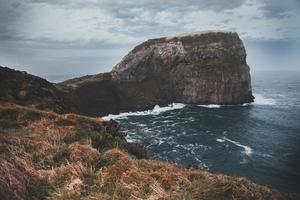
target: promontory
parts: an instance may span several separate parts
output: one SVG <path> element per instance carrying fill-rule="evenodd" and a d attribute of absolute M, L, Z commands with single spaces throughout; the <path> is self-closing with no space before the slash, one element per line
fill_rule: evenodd
<path fill-rule="evenodd" d="M 66 81 L 60 84 L 61 88 L 66 88 L 72 95 L 73 102 L 81 113 L 95 116 L 128 111 L 133 111 L 150 109 L 157 105 L 163 106 L 173 102 L 193 104 L 215 104 L 232 105 L 252 102 L 253 100 L 249 67 L 246 62 L 246 53 L 244 45 L 237 33 L 233 32 L 219 31 L 207 31 L 186 34 L 170 37 L 166 37 L 155 39 L 151 39 L 137 46 L 123 58 L 121 62 L 114 66 L 112 72 L 78 78 Z"/>

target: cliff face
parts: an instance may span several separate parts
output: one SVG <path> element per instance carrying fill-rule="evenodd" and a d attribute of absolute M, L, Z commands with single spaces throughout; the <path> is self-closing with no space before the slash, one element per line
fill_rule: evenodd
<path fill-rule="evenodd" d="M 174 102 L 194 104 L 239 104 L 251 102 L 253 101 L 249 68 L 246 62 L 246 54 L 244 46 L 237 33 L 232 32 L 210 31 L 149 40 L 135 47 L 129 54 L 124 57 L 122 61 L 113 68 L 111 72 L 106 74 L 106 79 L 102 74 L 80 78 L 65 82 L 61 85 L 66 85 L 71 87 L 74 98 L 80 112 L 91 115 L 104 115 L 110 113 L 151 109 L 157 104 L 162 106 Z"/>
<path fill-rule="evenodd" d="M 150 40 L 138 46 L 131 52 L 117 65 L 113 68 L 112 72 L 113 80 L 123 84 L 135 83 L 141 85 L 150 85 L 151 93 L 157 101 L 156 103 L 161 103 L 161 99 L 178 102 L 198 104 L 238 104 L 252 101 L 251 84 L 249 68 L 246 62 L 246 53 L 242 42 L 236 33 L 228 32 L 201 32 L 197 33 L 177 36 L 170 38 L 163 38 Z M 141 88 L 141 92 L 146 88 Z"/>
<path fill-rule="evenodd" d="M 105 73 L 101 74 L 82 77 L 69 80 L 59 84 L 70 93 L 72 101 L 76 106 L 79 112 L 87 115 L 94 116 L 105 115 L 110 113 L 112 114 L 119 113 L 120 108 L 119 105 L 119 93 L 115 83 L 112 81 L 110 73 Z"/>

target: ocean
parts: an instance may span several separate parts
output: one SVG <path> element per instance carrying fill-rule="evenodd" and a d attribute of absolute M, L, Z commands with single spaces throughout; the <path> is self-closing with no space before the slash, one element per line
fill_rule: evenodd
<path fill-rule="evenodd" d="M 300 72 L 258 72 L 252 74 L 252 87 L 255 98 L 254 103 L 237 106 L 203 105 L 190 105 L 174 103 L 162 108 L 157 106 L 152 110 L 142 112 L 124 113 L 117 115 L 108 115 L 107 119 L 115 119 L 121 123 L 121 129 L 127 133 L 127 140 L 140 142 L 144 144 L 151 159 L 165 160 L 186 166 L 196 166 L 217 173 L 246 177 L 255 182 L 269 186 L 276 190 L 300 194 Z"/>

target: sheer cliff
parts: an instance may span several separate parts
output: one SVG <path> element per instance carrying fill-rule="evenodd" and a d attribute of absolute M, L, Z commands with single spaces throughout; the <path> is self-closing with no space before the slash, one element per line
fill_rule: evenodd
<path fill-rule="evenodd" d="M 151 109 L 157 104 L 162 106 L 174 102 L 194 104 L 239 104 L 251 102 L 253 101 L 251 86 L 250 69 L 246 62 L 246 52 L 243 43 L 236 32 L 213 31 L 206 31 L 149 40 L 137 46 L 128 54 L 114 67 L 110 73 L 96 75 L 70 80 L 62 83 L 62 85 L 71 87 L 77 105 L 82 113 L 93 115 L 99 115 L 129 111 Z"/>

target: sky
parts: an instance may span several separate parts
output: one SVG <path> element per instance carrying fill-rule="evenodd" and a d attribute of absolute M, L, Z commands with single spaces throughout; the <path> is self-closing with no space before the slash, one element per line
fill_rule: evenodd
<path fill-rule="evenodd" d="M 300 0 L 0 0 L 0 65 L 27 71 L 34 74 L 45 77 L 53 75 L 83 75 L 110 71 L 134 46 L 148 39 L 185 33 L 207 30 L 227 30 L 236 31 L 244 42 L 248 55 L 247 59 L 252 71 L 277 70 L 300 70 Z"/>

